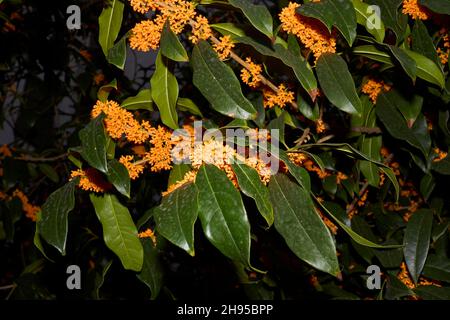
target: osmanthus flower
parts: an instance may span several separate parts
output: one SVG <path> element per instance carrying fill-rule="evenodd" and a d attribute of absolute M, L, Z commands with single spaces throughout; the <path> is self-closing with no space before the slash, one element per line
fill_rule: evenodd
<path fill-rule="evenodd" d="M 450 37 L 448 33 L 448 30 L 444 28 L 445 29 L 440 30 L 440 34 L 442 37 L 442 41 L 441 39 L 442 44 L 438 49 L 437 47 L 437 52 L 442 64 L 445 65 L 447 64 L 449 60 L 450 50 Z"/>
<path fill-rule="evenodd" d="M 125 136 L 128 141 L 138 144 L 141 144 L 149 139 L 150 124 L 147 121 L 143 121 L 141 125 L 134 117 L 132 113 L 121 107 L 115 101 L 109 101 L 103 102 L 98 100 L 91 113 L 92 118 L 99 116 L 102 112 L 106 115 L 105 122 L 106 129 L 110 137 L 114 139 L 119 139 Z"/>
<path fill-rule="evenodd" d="M 89 168 L 85 170 L 78 169 L 71 172 L 70 180 L 73 180 L 75 178 L 80 177 L 78 187 L 86 191 L 90 191 L 98 193 L 103 193 L 111 188 L 111 184 L 105 181 L 100 172 L 93 168 Z"/>
<path fill-rule="evenodd" d="M 141 13 L 146 13 L 151 10 L 159 12 L 153 20 L 144 20 L 137 24 L 132 30 L 132 34 L 130 37 L 130 47 L 133 49 L 145 52 L 151 50 L 156 50 L 159 46 L 162 32 L 164 24 L 169 21 L 171 30 L 176 34 L 180 34 L 184 29 L 187 24 L 195 18 L 195 5 L 189 1 L 179 0 L 167 0 L 163 1 L 145 0 L 131 0 L 131 4 L 134 10 Z"/>
<path fill-rule="evenodd" d="M 336 40 L 329 32 L 325 26 L 319 20 L 302 16 L 296 13 L 296 9 L 300 7 L 300 4 L 290 2 L 288 6 L 282 9 L 281 13 L 279 15 L 280 20 L 282 23 L 282 29 L 286 32 L 295 35 L 306 47 L 312 51 L 316 59 L 317 60 L 322 54 L 327 52 L 334 53 L 336 52 Z"/>
<path fill-rule="evenodd" d="M 319 215 L 325 224 L 332 233 L 332 234 L 336 235 L 338 230 L 338 227 L 328 218 L 317 208 L 316 207 L 316 211 Z"/>
<path fill-rule="evenodd" d="M 384 92 L 387 92 L 391 90 L 391 86 L 387 84 L 383 81 L 376 80 L 375 78 L 371 78 L 363 85 L 362 90 L 363 93 L 369 96 L 370 100 L 375 104 L 379 95 Z"/>
<path fill-rule="evenodd" d="M 149 228 L 148 227 L 145 231 L 138 233 L 138 237 L 141 238 L 150 238 L 152 240 L 153 246 L 156 246 L 157 242 L 156 237 L 153 231 Z"/>
<path fill-rule="evenodd" d="M 406 14 L 410 16 L 414 19 L 426 20 L 430 18 L 431 14 L 431 12 L 425 7 L 419 4 L 418 0 L 403 0 L 403 2 L 402 13 Z"/>
<path fill-rule="evenodd" d="M 9 148 L 7 144 L 2 144 L 4 145 L 0 146 L 0 156 L 3 157 L 12 157 L 12 153 L 10 148 Z"/>
<path fill-rule="evenodd" d="M 165 170 L 170 170 L 172 167 L 172 159 L 171 152 L 173 145 L 173 141 L 171 140 L 172 132 L 166 128 L 158 125 L 158 128 L 151 127 L 149 130 L 151 147 L 149 152 L 145 153 L 143 160 L 146 162 L 151 164 L 151 172 L 159 172 Z"/>
<path fill-rule="evenodd" d="M 189 35 L 189 39 L 192 43 L 196 44 L 201 40 L 205 40 L 209 39 L 212 35 L 212 30 L 206 17 L 199 15 L 195 18 L 195 22 L 192 25 L 192 33 L 190 37 Z"/>
<path fill-rule="evenodd" d="M 235 46 L 229 35 L 225 35 L 220 38 L 220 42 L 213 45 L 214 50 L 216 51 L 219 56 L 219 59 L 223 61 L 227 59 L 229 56 L 232 50 Z"/>
<path fill-rule="evenodd" d="M 311 172 L 315 172 L 318 176 L 320 179 L 324 179 L 330 176 L 331 174 L 315 165 L 313 161 L 308 158 L 305 154 L 301 153 L 288 153 L 289 158 L 295 165 L 303 167 L 307 170 Z"/>
<path fill-rule="evenodd" d="M 197 171 L 193 170 L 188 172 L 184 175 L 184 176 L 182 180 L 177 181 L 176 183 L 172 184 L 168 187 L 167 191 L 163 192 L 162 191 L 162 196 L 166 196 L 176 190 L 189 183 L 191 183 L 195 182 L 196 174 L 197 176 Z"/>
<path fill-rule="evenodd" d="M 256 88 L 259 86 L 260 82 L 261 81 L 260 76 L 262 72 L 262 68 L 261 65 L 254 63 L 251 58 L 247 57 L 246 60 L 248 67 L 241 70 L 241 77 L 242 81 L 252 88 Z"/>
<path fill-rule="evenodd" d="M 404 285 L 410 289 L 412 289 L 416 288 L 416 287 L 408 270 L 405 262 L 402 262 L 400 266 L 400 271 L 397 275 L 397 277 Z M 432 280 L 431 281 L 426 279 L 425 277 L 421 276 L 419 279 L 417 286 L 429 286 L 433 285 L 434 286 L 440 287 L 442 286 L 438 281 Z"/>
<path fill-rule="evenodd" d="M 316 131 L 318 134 L 323 133 L 327 130 L 327 126 L 323 120 L 324 119 L 318 119 L 316 122 Z"/>
<path fill-rule="evenodd" d="M 11 198 L 17 197 L 21 202 L 22 204 L 22 209 L 25 213 L 26 217 L 33 221 L 37 221 L 37 213 L 41 210 L 39 206 L 35 206 L 30 203 L 28 198 L 21 190 L 17 189 L 13 192 Z"/>
<path fill-rule="evenodd" d="M 137 179 L 144 170 L 144 165 L 142 164 L 135 164 L 133 156 L 129 155 L 125 155 L 127 156 L 122 156 L 119 158 L 119 162 L 123 164 L 127 169 L 131 180 L 133 180 Z"/>
<path fill-rule="evenodd" d="M 276 106 L 283 108 L 288 104 L 293 102 L 295 98 L 293 92 L 287 90 L 287 89 L 284 84 L 280 84 L 278 87 L 278 92 L 276 93 L 270 89 L 266 87 L 263 91 L 264 101 L 264 107 L 267 108 L 272 108 Z"/>
<path fill-rule="evenodd" d="M 443 151 L 438 148 L 434 148 L 434 150 L 433 150 L 436 155 L 436 156 L 433 160 L 433 162 L 439 162 L 446 158 L 448 155 L 448 153 Z"/>

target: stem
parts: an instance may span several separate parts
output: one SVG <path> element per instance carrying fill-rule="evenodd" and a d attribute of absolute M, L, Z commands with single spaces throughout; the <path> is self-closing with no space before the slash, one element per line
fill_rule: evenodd
<path fill-rule="evenodd" d="M 53 157 L 46 158 L 38 157 L 23 156 L 14 158 L 14 159 L 23 161 L 34 162 L 54 162 L 63 159 L 67 157 L 67 153 L 63 154 Z"/>

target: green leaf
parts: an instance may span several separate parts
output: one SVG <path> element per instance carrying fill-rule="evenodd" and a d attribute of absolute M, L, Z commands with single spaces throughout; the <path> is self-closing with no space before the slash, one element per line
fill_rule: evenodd
<path fill-rule="evenodd" d="M 179 181 L 180 181 L 184 178 L 185 174 L 191 170 L 190 166 L 182 163 L 183 164 L 174 164 L 172 169 L 170 172 L 168 184 L 169 186 L 174 184 Z"/>
<path fill-rule="evenodd" d="M 239 192 L 230 181 L 225 173 L 213 165 L 205 165 L 200 168 L 195 183 L 198 189 L 198 195 L 199 215 L 204 232 L 209 241 L 226 256 L 233 260 L 239 261 L 249 267 L 250 265 L 250 226 L 242 199 Z"/>
<path fill-rule="evenodd" d="M 198 214 L 197 193 L 197 188 L 193 184 L 189 184 L 175 190 L 163 198 L 162 203 L 155 209 L 153 214 L 158 232 L 168 240 L 177 246 L 188 252 L 191 256 L 195 256 L 194 243 L 194 225 L 197 219 Z"/>
<path fill-rule="evenodd" d="M 344 111 L 353 114 L 359 114 L 362 110 L 361 102 L 357 94 L 354 82 L 346 63 L 339 55 L 326 53 L 326 54 L 321 55 L 317 63 L 317 75 L 321 86 L 326 96 L 335 106 Z"/>
<path fill-rule="evenodd" d="M 269 184 L 270 197 L 274 208 L 275 218 L 275 229 L 282 235 L 290 249 L 301 259 L 316 268 L 335 276 L 340 275 L 339 265 L 337 259 L 336 250 L 331 233 L 315 210 L 314 205 L 307 191 L 296 184 L 290 181 L 288 177 L 282 174 L 273 176 Z"/>
<path fill-rule="evenodd" d="M 423 274 L 427 277 L 436 280 L 440 281 L 444 281 L 450 283 L 450 260 L 443 256 L 437 255 L 432 253 L 427 259 L 423 270 Z"/>
<path fill-rule="evenodd" d="M 33 241 L 34 244 L 46 259 L 52 262 L 54 262 L 53 260 L 49 258 L 45 252 L 41 239 L 41 237 L 39 231 L 39 222 L 38 224 L 37 222 L 34 236 Z M 38 222 L 40 219 L 41 218 L 38 218 Z"/>
<path fill-rule="evenodd" d="M 233 23 L 218 23 L 216 24 L 211 24 L 211 27 L 222 34 L 223 35 L 230 35 L 232 38 L 237 37 L 244 37 L 245 35 L 245 31 L 237 25 Z"/>
<path fill-rule="evenodd" d="M 371 248 L 382 249 L 394 249 L 402 247 L 402 245 L 383 245 L 377 244 L 365 238 L 353 230 L 334 214 L 326 207 L 320 202 L 316 201 L 324 212 L 326 212 L 355 242 L 363 246 L 366 246 Z"/>
<path fill-rule="evenodd" d="M 38 165 L 38 166 L 42 173 L 44 173 L 52 182 L 57 183 L 59 182 L 59 178 L 58 174 L 53 167 L 45 163 L 42 163 Z"/>
<path fill-rule="evenodd" d="M 244 164 L 236 163 L 232 165 L 233 170 L 236 175 L 238 182 L 238 184 L 242 192 L 249 197 L 253 198 L 255 201 L 258 209 L 261 214 L 266 221 L 269 227 L 273 224 L 274 220 L 273 208 L 271 204 L 268 190 L 261 181 L 258 172 L 254 169 Z"/>
<path fill-rule="evenodd" d="M 235 118 L 247 120 L 252 119 L 256 117 L 256 111 L 250 101 L 243 96 L 239 81 L 230 67 L 220 61 L 216 53 L 206 41 L 202 41 L 194 47 L 191 61 L 194 72 L 193 80 L 194 84 L 211 104 L 213 109 L 225 115 Z"/>
<path fill-rule="evenodd" d="M 129 35 L 125 35 L 111 48 L 109 49 L 107 57 L 108 62 L 114 65 L 119 68 L 119 69 L 124 70 L 124 66 L 125 66 L 127 49 L 126 46 L 126 40 L 128 36 Z"/>
<path fill-rule="evenodd" d="M 90 121 L 86 127 L 79 131 L 79 137 L 81 141 L 82 147 L 81 155 L 91 166 L 99 170 L 104 173 L 107 173 L 107 167 L 106 148 L 107 138 L 103 124 L 104 115 L 101 115 Z"/>
<path fill-rule="evenodd" d="M 113 89 L 117 90 L 117 80 L 115 79 L 114 78 L 111 82 L 105 85 L 104 85 L 98 90 L 97 97 L 100 101 L 105 102 L 108 98 L 110 93 Z"/>
<path fill-rule="evenodd" d="M 153 106 L 152 108 L 153 103 L 151 89 L 142 89 L 136 96 L 132 97 L 130 97 L 124 100 L 121 105 L 122 107 L 128 110 L 136 110 L 141 109 L 146 110 L 153 111 Z"/>
<path fill-rule="evenodd" d="M 381 18 L 384 23 L 385 27 L 390 29 L 396 34 L 397 38 L 397 43 L 401 42 L 403 39 L 408 20 L 406 16 L 399 13 L 398 9 L 403 0 L 370 0 L 366 2 L 369 4 L 374 4 L 379 6 L 381 13 Z"/>
<path fill-rule="evenodd" d="M 177 107 L 180 111 L 187 112 L 191 113 L 191 114 L 203 117 L 203 115 L 200 110 L 199 108 L 191 99 L 187 98 L 179 98 L 177 102 Z"/>
<path fill-rule="evenodd" d="M 46 242 L 56 248 L 61 254 L 65 255 L 68 227 L 68 213 L 73 210 L 75 203 L 75 198 L 74 194 L 75 188 L 79 181 L 79 179 L 74 179 L 54 192 L 50 195 L 41 210 L 41 218 L 38 222 L 39 233 Z"/>
<path fill-rule="evenodd" d="M 395 99 L 395 93 L 389 92 L 388 93 L 382 94 L 378 97 L 377 104 L 376 108 L 375 108 L 377 116 L 381 121 L 384 125 L 388 131 L 394 138 L 407 141 L 411 145 L 422 151 L 426 158 L 427 152 L 422 146 L 420 142 L 414 134 L 408 127 L 404 118 L 398 110 L 399 108 L 396 107 L 397 99 Z"/>
<path fill-rule="evenodd" d="M 412 215 L 407 225 L 404 236 L 404 255 L 406 264 L 413 280 L 417 283 L 425 263 L 428 253 L 433 220 L 433 214 L 431 210 L 425 209 L 420 209 Z"/>
<path fill-rule="evenodd" d="M 417 76 L 420 78 L 425 80 L 438 86 L 442 89 L 445 87 L 445 79 L 441 69 L 438 65 L 431 60 L 424 56 L 418 53 L 411 51 L 407 49 L 403 49 L 409 57 L 413 59 L 416 63 L 417 67 Z"/>
<path fill-rule="evenodd" d="M 159 110 L 161 115 L 161 119 L 164 124 L 174 130 L 178 128 L 178 116 L 176 110 L 176 104 L 179 91 L 177 79 L 170 71 L 168 67 L 168 60 L 159 51 L 156 61 L 156 69 L 151 79 L 152 98 Z"/>
<path fill-rule="evenodd" d="M 121 1 L 117 0 L 111 0 L 106 8 L 104 8 L 98 19 L 99 23 L 99 42 L 102 48 L 104 55 L 107 56 L 110 48 L 112 48 L 120 30 L 122 24 L 124 5 Z"/>
<path fill-rule="evenodd" d="M 129 198 L 130 198 L 130 179 L 128 171 L 126 167 L 121 163 L 115 159 L 108 162 L 108 174 L 107 176 L 109 181 L 113 184 L 117 191 Z"/>
<path fill-rule="evenodd" d="M 141 271 L 143 264 L 143 248 L 138 236 L 137 230 L 135 225 L 127 208 L 120 203 L 114 195 L 107 194 L 100 196 L 91 193 L 90 198 L 98 218 L 102 225 L 103 229 L 103 236 L 106 244 L 120 259 L 125 269 L 136 271 Z"/>
<path fill-rule="evenodd" d="M 404 51 L 404 49 L 393 46 L 389 46 L 390 49 L 392 53 L 409 77 L 415 82 L 417 75 L 417 65 L 415 61 Z"/>
<path fill-rule="evenodd" d="M 189 60 L 187 53 L 185 49 L 181 43 L 178 38 L 172 31 L 170 28 L 169 20 L 165 22 L 161 35 L 160 47 L 162 55 L 174 61 L 181 62 L 185 62 Z"/>
<path fill-rule="evenodd" d="M 450 288 L 448 287 L 439 287 L 432 285 L 430 286 L 420 286 L 414 289 L 414 292 L 422 298 L 422 299 L 427 300 L 450 300 Z"/>
<path fill-rule="evenodd" d="M 387 64 L 389 66 L 394 66 L 393 61 L 390 55 L 387 53 L 378 49 L 373 45 L 364 45 L 362 46 L 358 46 L 353 49 L 353 53 L 357 55 L 361 55 L 370 59 Z"/>
<path fill-rule="evenodd" d="M 370 6 L 360 0 L 352 0 L 356 13 L 357 23 L 365 27 L 368 32 L 374 36 L 377 41 L 381 43 L 384 41 L 385 33 L 385 27 L 383 22 L 379 16 L 374 22 L 373 17 L 377 13 L 370 9 Z M 376 25 L 376 21 L 380 23 L 379 25 Z"/>
<path fill-rule="evenodd" d="M 444 175 L 450 175 L 450 156 L 447 156 L 447 157 L 440 161 L 432 163 L 432 169 L 437 172 Z"/>
<path fill-rule="evenodd" d="M 142 268 L 141 272 L 137 274 L 137 278 L 145 284 L 151 291 L 151 299 L 156 299 L 161 289 L 163 282 L 163 270 L 164 270 L 159 257 L 158 248 L 154 248 L 152 241 L 149 239 L 141 239 L 141 241 L 144 253 L 144 259 Z"/>
<path fill-rule="evenodd" d="M 450 0 L 419 0 L 419 3 L 423 5 L 433 11 L 439 14 L 443 14 L 450 15 Z"/>
<path fill-rule="evenodd" d="M 276 53 L 283 63 L 292 68 L 297 78 L 302 86 L 308 93 L 314 101 L 317 94 L 317 81 L 308 62 L 300 55 L 296 55 L 293 51 L 286 49 L 280 44 L 275 44 L 274 47 Z"/>
<path fill-rule="evenodd" d="M 413 51 L 417 52 L 423 55 L 429 59 L 434 61 L 438 66 L 440 62 L 433 40 L 429 34 L 427 28 L 424 23 L 420 20 L 416 19 L 413 29 L 412 34 L 412 47 Z"/>
<path fill-rule="evenodd" d="M 243 13 L 255 28 L 264 34 L 272 40 L 273 34 L 273 25 L 272 16 L 268 9 L 265 5 L 256 5 L 252 4 L 252 1 L 244 0 L 227 0 L 231 5 L 242 10 Z"/>
<path fill-rule="evenodd" d="M 297 9 L 297 12 L 302 15 L 318 19 L 327 26 L 330 33 L 334 25 L 341 33 L 347 41 L 350 46 L 352 45 L 356 37 L 357 22 L 355 9 L 350 1 L 346 0 L 342 1 L 330 0 L 322 0 L 319 2 L 309 2 L 304 4 Z"/>

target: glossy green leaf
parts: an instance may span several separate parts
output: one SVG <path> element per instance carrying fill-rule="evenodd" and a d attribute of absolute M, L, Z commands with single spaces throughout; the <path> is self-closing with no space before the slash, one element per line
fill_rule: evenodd
<path fill-rule="evenodd" d="M 125 66 L 127 49 L 126 44 L 127 35 L 125 35 L 112 47 L 108 50 L 108 53 L 107 58 L 108 62 L 114 65 L 119 68 L 119 69 L 124 70 L 124 66 Z"/>
<path fill-rule="evenodd" d="M 233 23 L 217 23 L 215 24 L 211 24 L 211 27 L 215 30 L 219 32 L 223 35 L 228 35 L 232 37 L 232 38 L 237 37 L 244 37 L 245 35 L 245 31 L 237 25 Z"/>
<path fill-rule="evenodd" d="M 270 38 L 274 37 L 273 36 L 273 25 L 272 16 L 268 9 L 265 5 L 256 5 L 251 2 L 253 1 L 243 0 L 227 0 L 231 5 L 242 10 L 243 13 L 255 28 Z"/>
<path fill-rule="evenodd" d="M 107 84 L 102 86 L 98 91 L 97 96 L 98 100 L 102 101 L 103 102 L 107 101 L 108 97 L 112 90 L 117 90 L 117 81 L 118 80 L 114 79 L 109 83 Z"/>
<path fill-rule="evenodd" d="M 253 119 L 256 115 L 256 111 L 250 101 L 246 99 L 242 93 L 241 87 L 239 81 L 234 73 L 229 66 L 220 61 L 216 53 L 207 42 L 203 41 L 195 46 L 192 54 L 191 61 L 194 72 L 193 80 L 194 84 L 211 104 L 213 109 L 223 114 L 233 118 L 246 119 L 244 120 Z"/>
<path fill-rule="evenodd" d="M 200 168 L 195 184 L 198 189 L 198 195 L 199 215 L 204 232 L 209 241 L 226 256 L 233 260 L 239 261 L 247 266 L 250 266 L 250 226 L 245 208 L 240 194 L 227 177 L 225 173 L 213 165 L 205 165 Z"/>
<path fill-rule="evenodd" d="M 112 48 L 120 30 L 122 24 L 124 5 L 121 1 L 117 0 L 112 0 L 107 3 L 107 7 L 104 8 L 98 19 L 99 23 L 99 42 L 102 48 L 104 55 L 107 56 L 110 48 Z"/>
<path fill-rule="evenodd" d="M 437 172 L 444 175 L 450 175 L 450 156 L 447 156 L 447 157 L 440 161 L 432 163 L 432 169 Z"/>
<path fill-rule="evenodd" d="M 168 240 L 177 246 L 188 252 L 191 256 L 195 256 L 194 243 L 194 225 L 198 215 L 197 194 L 197 190 L 194 184 L 189 184 L 175 190 L 168 195 L 164 197 L 160 205 L 155 209 L 153 214 L 158 232 Z"/>
<path fill-rule="evenodd" d="M 74 197 L 75 187 L 79 183 L 79 179 L 74 179 L 52 193 L 46 201 L 41 210 L 41 217 L 38 223 L 39 233 L 46 242 L 56 248 L 61 254 L 65 255 L 68 229 L 68 213 L 73 210 L 75 203 L 75 195 Z"/>
<path fill-rule="evenodd" d="M 160 112 L 162 122 L 167 126 L 173 129 L 178 129 L 178 117 L 176 109 L 176 104 L 179 91 L 177 79 L 169 69 L 169 61 L 159 51 L 156 61 L 156 69 L 151 79 L 151 88 L 152 98 Z"/>
<path fill-rule="evenodd" d="M 443 14 L 450 15 L 450 0 L 419 0 L 419 3 L 423 5 L 433 11 L 439 14 Z"/>
<path fill-rule="evenodd" d="M 181 43 L 176 35 L 171 31 L 169 22 L 167 21 L 164 25 L 161 35 L 160 47 L 162 55 L 174 61 L 181 62 L 185 62 L 189 60 L 187 53 L 185 49 Z"/>
<path fill-rule="evenodd" d="M 422 146 L 420 142 L 414 134 L 408 127 L 406 121 L 402 115 L 395 106 L 397 100 L 392 92 L 388 92 L 379 96 L 377 101 L 377 105 L 375 109 L 377 114 L 378 119 L 382 122 L 388 131 L 394 138 L 407 141 L 411 145 L 422 151 L 426 157 L 427 152 Z"/>
<path fill-rule="evenodd" d="M 389 46 L 390 49 L 392 53 L 409 77 L 415 82 L 417 75 L 417 65 L 414 59 L 413 59 L 401 48 L 400 48 L 393 46 Z"/>
<path fill-rule="evenodd" d="M 443 256 L 438 255 L 434 254 L 430 254 L 427 259 L 423 271 L 423 273 L 425 276 L 435 280 L 442 281 L 446 281 L 444 282 L 450 283 L 450 260 Z"/>
<path fill-rule="evenodd" d="M 194 115 L 196 115 L 202 117 L 203 117 L 203 115 L 200 110 L 199 108 L 191 99 L 187 98 L 179 98 L 177 102 L 177 108 L 181 111 L 188 112 Z"/>
<path fill-rule="evenodd" d="M 184 178 L 185 174 L 191 170 L 190 166 L 187 164 L 180 163 L 182 164 L 174 164 L 170 172 L 169 177 L 168 186 L 172 185 L 179 181 L 180 181 Z"/>
<path fill-rule="evenodd" d="M 115 159 L 108 162 L 108 172 L 107 176 L 109 181 L 113 184 L 117 191 L 129 198 L 130 196 L 130 177 L 127 168 L 121 163 Z"/>
<path fill-rule="evenodd" d="M 436 48 L 431 37 L 428 32 L 427 28 L 421 20 L 417 19 L 414 24 L 412 32 L 412 50 L 418 53 L 423 55 L 434 62 L 439 66 L 440 60 L 436 51 Z"/>
<path fill-rule="evenodd" d="M 420 275 L 421 275 L 428 253 L 433 220 L 433 214 L 431 210 L 424 209 L 420 209 L 412 215 L 407 225 L 404 236 L 404 255 L 406 264 L 413 280 L 417 283 Z"/>
<path fill-rule="evenodd" d="M 84 159 L 93 167 L 101 171 L 102 172 L 107 173 L 107 165 L 106 148 L 107 138 L 103 124 L 103 120 L 104 116 L 101 115 L 90 121 L 86 127 L 79 131 L 79 135 L 81 142 L 82 146 L 82 150 L 81 154 Z"/>
<path fill-rule="evenodd" d="M 381 62 L 391 66 L 393 66 L 393 61 L 389 53 L 382 51 L 378 49 L 373 45 L 364 45 L 362 46 L 358 46 L 353 49 L 353 53 L 357 55 L 361 55 L 375 61 Z"/>
<path fill-rule="evenodd" d="M 98 218 L 103 228 L 103 236 L 106 244 L 120 259 L 124 268 L 128 270 L 139 271 L 142 269 L 144 256 L 143 253 L 143 248 L 138 236 L 137 230 L 135 225 L 127 208 L 120 203 L 116 196 L 108 194 L 100 196 L 91 193 L 90 198 Z"/>
<path fill-rule="evenodd" d="M 419 286 L 413 290 L 418 295 L 424 300 L 446 300 L 446 301 L 450 300 L 450 288 L 448 287 L 439 287 L 432 285 L 428 286 Z"/>
<path fill-rule="evenodd" d="M 327 98 L 338 108 L 348 113 L 357 114 L 361 112 L 362 108 L 361 102 L 357 94 L 353 79 L 348 69 L 347 64 L 338 54 L 331 54 L 322 54 L 317 63 L 317 74 L 321 88 L 322 88 Z"/>
<path fill-rule="evenodd" d="M 142 268 L 141 272 L 137 274 L 137 278 L 145 284 L 150 289 L 151 293 L 151 299 L 156 299 L 162 287 L 163 283 L 163 275 L 164 269 L 159 256 L 159 251 L 158 247 L 154 248 L 152 241 L 149 239 L 141 239 L 144 255 L 144 259 Z"/>
<path fill-rule="evenodd" d="M 307 191 L 291 181 L 288 177 L 282 174 L 273 176 L 269 184 L 270 195 L 275 215 L 275 229 L 282 235 L 290 249 L 301 259 L 318 269 L 337 277 L 340 273 L 335 247 L 332 235 L 320 217 L 317 213 L 313 203 Z"/>
<path fill-rule="evenodd" d="M 137 110 L 139 109 L 153 111 L 153 102 L 151 89 L 141 89 L 143 90 L 139 91 L 137 95 L 133 97 L 130 97 L 124 100 L 121 105 L 122 107 L 128 110 Z"/>
<path fill-rule="evenodd" d="M 296 55 L 290 50 L 286 49 L 281 45 L 275 43 L 274 48 L 276 53 L 283 63 L 292 68 L 297 78 L 302 86 L 309 94 L 314 100 L 317 93 L 317 81 L 308 62 L 300 55 Z"/>
<path fill-rule="evenodd" d="M 385 27 L 390 29 L 396 34 L 397 38 L 397 44 L 403 40 L 408 20 L 406 15 L 401 14 L 398 9 L 403 0 L 369 0 L 364 2 L 368 3 L 370 5 L 375 5 L 379 6 L 381 13 L 381 18 L 384 23 Z"/>
<path fill-rule="evenodd" d="M 233 170 L 236 175 L 240 189 L 246 195 L 254 199 L 256 203 L 258 209 L 261 214 L 266 221 L 269 227 L 273 224 L 274 218 L 273 209 L 270 200 L 269 196 L 269 192 L 267 188 L 261 181 L 258 172 L 254 169 L 244 164 L 237 163 L 232 165 Z"/>
<path fill-rule="evenodd" d="M 417 75 L 418 77 L 436 85 L 440 87 L 441 89 L 445 87 L 445 79 L 441 69 L 433 61 L 422 55 L 413 51 L 407 50 L 409 49 L 404 49 L 408 56 L 412 58 L 416 62 L 417 68 Z"/>
<path fill-rule="evenodd" d="M 309 2 L 304 4 L 297 9 L 297 12 L 302 15 L 318 19 L 327 26 L 327 27 L 331 34 L 332 26 L 335 26 L 341 33 L 347 41 L 349 45 L 352 45 L 356 37 L 357 22 L 355 9 L 351 2 L 347 0 L 322 0 L 319 2 Z"/>
<path fill-rule="evenodd" d="M 383 42 L 385 35 L 385 27 L 383 22 L 380 17 L 375 19 L 374 16 L 378 13 L 370 8 L 369 4 L 365 3 L 360 0 L 352 0 L 352 2 L 356 12 L 357 23 L 365 27 L 368 32 L 373 35 L 378 42 Z"/>

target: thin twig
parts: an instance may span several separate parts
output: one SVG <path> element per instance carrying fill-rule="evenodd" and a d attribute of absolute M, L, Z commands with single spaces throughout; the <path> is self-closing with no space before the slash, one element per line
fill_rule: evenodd
<path fill-rule="evenodd" d="M 353 132 L 361 133 L 372 134 L 381 134 L 382 132 L 382 130 L 378 127 L 371 128 L 367 127 L 352 127 L 351 130 Z"/>
<path fill-rule="evenodd" d="M 30 162 L 54 162 L 65 158 L 69 155 L 67 153 L 56 156 L 47 158 L 40 157 L 36 157 L 24 156 L 13 158 L 16 160 L 18 160 Z"/>

